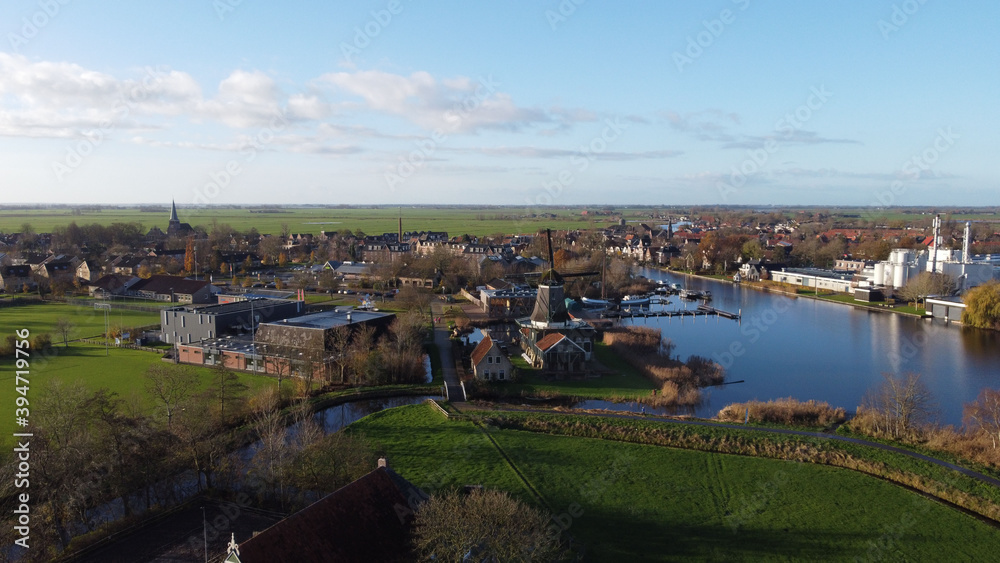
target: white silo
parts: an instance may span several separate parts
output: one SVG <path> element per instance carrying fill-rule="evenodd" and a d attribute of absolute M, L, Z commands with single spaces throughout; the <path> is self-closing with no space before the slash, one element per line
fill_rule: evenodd
<path fill-rule="evenodd" d="M 904 262 L 904 264 L 893 265 L 892 277 L 893 276 L 892 286 L 895 288 L 900 288 L 904 286 L 907 280 L 908 267 Z"/>
<path fill-rule="evenodd" d="M 874 269 L 874 283 L 880 285 L 885 285 L 886 273 L 887 264 L 880 262 L 875 264 Z M 887 267 L 891 268 L 891 264 Z"/>

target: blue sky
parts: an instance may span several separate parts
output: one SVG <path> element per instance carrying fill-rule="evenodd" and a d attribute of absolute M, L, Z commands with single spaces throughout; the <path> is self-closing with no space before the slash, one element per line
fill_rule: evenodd
<path fill-rule="evenodd" d="M 720 0 L 703 2 L 440 2 L 400 1 L 270 3 L 234 0 L 123 3 L 38 0 L 7 2 L 0 10 L 0 182 L 4 203 L 220 203 L 478 203 L 522 205 L 645 204 L 999 205 L 997 148 L 1000 41 L 993 28 L 1000 19 L 1000 5 L 992 2 L 948 3 L 930 0 L 807 3 Z"/>

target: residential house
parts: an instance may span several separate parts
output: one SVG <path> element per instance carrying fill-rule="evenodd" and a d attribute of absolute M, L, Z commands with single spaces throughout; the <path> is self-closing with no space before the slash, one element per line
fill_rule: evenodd
<path fill-rule="evenodd" d="M 108 274 L 92 282 L 87 286 L 91 297 L 106 298 L 113 295 L 122 295 L 126 293 L 129 288 L 141 279 L 134 276 L 122 274 Z"/>
<path fill-rule="evenodd" d="M 583 338 L 576 341 L 562 332 L 549 332 L 542 338 L 530 344 L 525 351 L 534 366 L 540 367 L 547 371 L 558 372 L 580 372 L 585 371 L 590 352 L 583 347 L 589 347 L 590 343 L 589 338 Z"/>
<path fill-rule="evenodd" d="M 95 260 L 83 260 L 76 270 L 76 277 L 87 282 L 94 282 L 100 277 L 102 270 L 99 262 Z"/>
<path fill-rule="evenodd" d="M 192 280 L 177 276 L 159 275 L 154 275 L 140 281 L 128 288 L 127 294 L 148 299 L 184 303 L 210 303 L 214 301 L 214 295 L 219 292 L 218 288 L 206 281 Z"/>
<path fill-rule="evenodd" d="M 511 379 L 513 367 L 502 345 L 494 340 L 487 334 L 475 348 L 471 355 L 471 367 L 475 378 L 486 381 L 505 381 Z"/>
<path fill-rule="evenodd" d="M 0 289 L 7 293 L 19 293 L 26 285 L 30 290 L 37 286 L 32 276 L 32 270 L 30 266 L 26 265 L 13 265 L 0 267 Z"/>
<path fill-rule="evenodd" d="M 33 270 L 35 274 L 42 278 L 48 279 L 50 283 L 63 282 L 71 283 L 75 280 L 76 274 L 76 269 L 70 261 L 60 261 L 58 262 L 46 262 L 37 267 Z"/>
<path fill-rule="evenodd" d="M 115 256 L 110 258 L 105 271 L 112 273 L 128 275 L 138 275 L 140 267 L 148 264 L 148 258 L 140 256 Z"/>

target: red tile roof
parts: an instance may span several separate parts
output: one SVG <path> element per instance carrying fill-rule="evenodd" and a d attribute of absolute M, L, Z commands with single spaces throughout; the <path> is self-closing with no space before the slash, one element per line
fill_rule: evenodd
<path fill-rule="evenodd" d="M 536 343 L 536 347 L 543 352 L 547 350 L 566 338 L 566 336 L 558 331 L 547 335 Z"/>
<path fill-rule="evenodd" d="M 493 343 L 492 339 L 487 335 L 480 342 L 473 351 L 471 355 L 471 361 L 473 366 L 478 365 L 486 356 L 492 347 Z"/>

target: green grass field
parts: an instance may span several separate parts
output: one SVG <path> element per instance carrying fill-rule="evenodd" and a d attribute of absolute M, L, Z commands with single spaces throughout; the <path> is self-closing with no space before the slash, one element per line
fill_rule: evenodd
<path fill-rule="evenodd" d="M 28 400 L 34 401 L 52 381 L 73 382 L 80 381 L 90 390 L 105 388 L 128 400 L 135 394 L 146 408 L 152 408 L 154 403 L 145 391 L 144 374 L 150 365 L 161 362 L 161 354 L 123 348 L 109 347 L 107 356 L 104 346 L 75 343 L 64 349 L 61 344 L 53 347 L 50 354 L 41 354 L 34 351 L 29 358 L 30 370 Z M 0 359 L 0 444 L 6 445 L 11 443 L 10 435 L 14 430 L 15 386 L 15 367 L 13 358 Z M 274 378 L 238 372 L 239 380 L 249 386 L 247 393 L 252 394 L 266 385 L 276 385 Z M 192 367 L 202 380 L 196 392 L 209 388 L 211 376 L 210 368 Z"/>
<path fill-rule="evenodd" d="M 50 332 L 53 343 L 62 344 L 62 335 L 57 333 L 56 324 L 59 318 L 65 317 L 73 324 L 68 339 L 95 337 L 103 334 L 105 325 L 104 311 L 94 309 L 92 300 L 81 300 L 75 303 L 51 303 L 6 307 L 0 308 L 0 338 L 5 338 L 15 330 L 28 328 L 33 335 L 43 332 Z M 124 310 L 111 310 L 107 317 L 111 327 L 119 326 L 132 327 L 158 325 L 160 321 L 159 315 L 155 313 Z"/>
<path fill-rule="evenodd" d="M 392 207 L 371 208 L 286 208 L 283 213 L 250 213 L 249 209 L 225 208 L 178 208 L 179 219 L 194 226 L 210 227 L 214 221 L 227 224 L 242 232 L 254 227 L 261 233 L 280 233 L 286 224 L 292 233 L 318 233 L 322 231 L 361 230 L 368 234 L 398 231 L 398 219 L 402 216 L 404 231 L 423 230 L 445 231 L 452 235 L 468 234 L 480 236 L 498 233 L 535 232 L 541 228 L 572 229 L 592 226 L 594 220 L 603 227 L 611 222 L 608 216 L 591 219 L 580 214 L 584 208 L 548 208 L 537 210 L 516 207 L 498 208 L 442 207 Z M 162 212 L 144 212 L 136 208 L 105 208 L 100 211 L 86 210 L 76 216 L 70 208 L 34 209 L 0 208 L 0 232 L 19 232 L 26 222 L 37 232 L 51 232 L 55 227 L 65 226 L 74 221 L 79 225 L 97 223 L 106 225 L 117 222 L 139 222 L 147 229 L 157 226 L 165 230 L 169 211 L 167 202 Z M 556 218 L 520 218 L 527 213 L 555 213 Z M 635 210 L 621 210 L 627 213 L 643 213 Z"/>
<path fill-rule="evenodd" d="M 583 515 L 570 519 L 568 533 L 585 546 L 586 561 L 894 560 L 991 560 L 1000 545 L 1000 531 L 964 514 L 889 483 L 847 470 L 790 462 L 507 430 L 490 430 L 500 447 L 557 516 L 578 504 Z M 395 471 L 431 493 L 444 487 L 474 484 L 505 490 L 524 500 L 539 504 L 472 423 L 445 419 L 426 404 L 387 410 L 363 419 L 350 427 L 380 444 Z"/>

